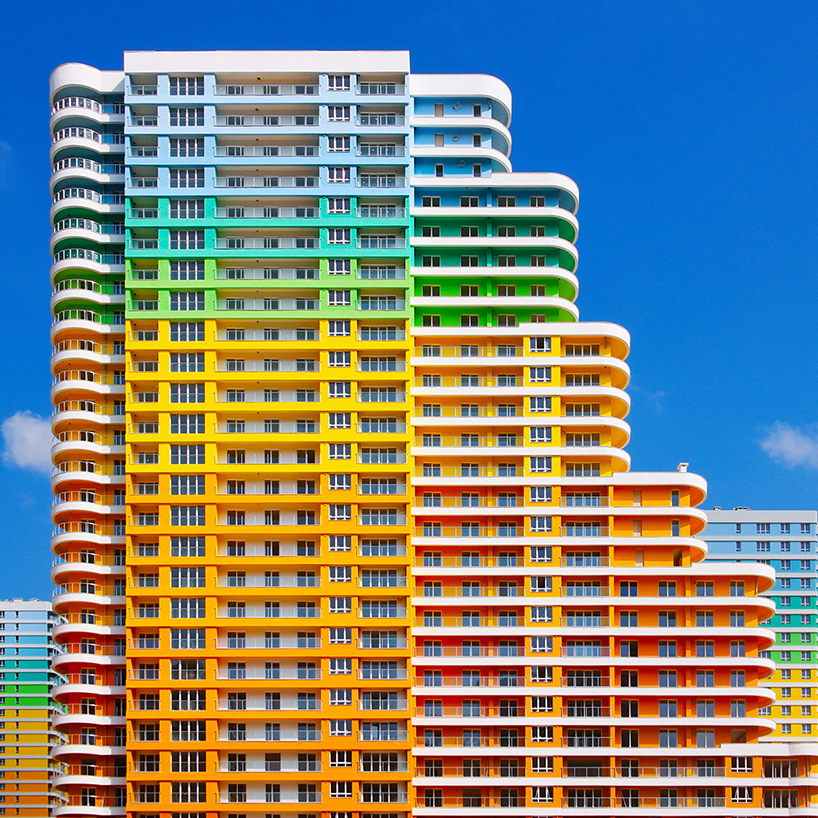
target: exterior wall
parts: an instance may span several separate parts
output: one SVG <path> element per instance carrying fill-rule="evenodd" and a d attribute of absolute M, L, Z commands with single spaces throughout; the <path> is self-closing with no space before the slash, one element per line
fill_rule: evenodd
<path fill-rule="evenodd" d="M 70 63 L 54 71 L 51 82 L 52 254 L 52 427 L 54 434 L 52 487 L 54 492 L 51 576 L 56 586 L 51 600 L 59 620 L 52 634 L 61 651 L 52 664 L 61 677 L 53 692 L 61 710 L 54 723 L 65 739 L 53 754 L 61 769 L 54 784 L 66 798 L 57 815 L 114 814 L 125 810 L 125 438 L 125 321 L 124 132 L 123 73 L 102 71 Z"/>
<path fill-rule="evenodd" d="M 2 732 L 0 736 L 0 815 L 42 818 L 51 814 L 52 807 L 61 803 L 52 793 L 51 783 L 56 769 L 50 755 L 59 735 L 51 728 L 55 708 L 50 694 L 56 676 L 50 665 L 54 650 L 50 633 L 55 622 L 50 603 L 37 600 L 0 600 L 0 651 L 2 655 L 1 698 Z"/>
<path fill-rule="evenodd" d="M 55 71 L 53 103 L 85 82 L 94 100 L 116 88 L 124 103 L 124 265 L 110 297 L 125 302 L 122 356 L 108 388 L 121 393 L 122 438 L 88 439 L 99 414 L 55 415 L 95 468 L 65 468 L 56 447 L 57 480 L 67 471 L 79 490 L 110 468 L 123 490 L 99 510 L 85 496 L 59 498 L 56 542 L 63 661 L 76 676 L 58 691 L 61 701 L 79 708 L 60 753 L 78 768 L 58 781 L 69 802 L 59 814 L 347 817 L 573 814 L 645 808 L 651 814 L 780 815 L 813 803 L 807 783 L 814 768 L 812 745 L 759 746 L 775 726 L 761 712 L 773 697 L 763 685 L 775 667 L 762 653 L 773 645 L 770 567 L 705 564 L 704 479 L 686 472 L 630 473 L 627 397 L 629 336 L 621 326 L 578 322 L 576 183 L 557 173 L 511 173 L 509 89 L 495 77 L 411 75 L 406 52 L 137 52 L 125 54 L 125 75 L 106 76 L 80 65 Z M 54 371 L 73 387 L 91 390 L 84 346 Z M 104 719 L 105 732 L 95 734 L 103 762 L 89 770 L 73 733 Z M 57 316 L 72 343 L 103 324 L 85 315 Z M 81 657 L 126 678 L 84 685 Z M 83 627 L 84 608 L 113 618 L 106 629 Z M 66 288 L 80 305 L 99 296 L 86 284 Z M 94 720 L 75 697 L 96 694 Z M 124 502 L 123 522 L 98 530 Z"/>
<path fill-rule="evenodd" d="M 776 644 L 764 653 L 776 663 L 775 673 L 763 683 L 776 691 L 777 701 L 765 710 L 776 722 L 776 731 L 767 740 L 794 741 L 810 740 L 818 731 L 818 669 L 816 647 L 818 640 L 818 600 L 816 588 L 816 522 L 818 515 L 815 511 L 774 511 L 743 509 L 725 510 L 708 511 L 709 523 L 704 535 L 708 543 L 708 559 L 721 562 L 757 562 L 771 566 L 776 572 L 776 584 L 767 594 L 776 603 L 776 611 L 767 626 L 776 633 Z"/>

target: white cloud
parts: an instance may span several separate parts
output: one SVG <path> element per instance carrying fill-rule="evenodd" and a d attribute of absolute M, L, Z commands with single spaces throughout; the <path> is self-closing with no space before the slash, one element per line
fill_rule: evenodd
<path fill-rule="evenodd" d="M 17 413 L 3 421 L 1 428 L 4 443 L 3 462 L 9 465 L 25 468 L 29 468 L 45 473 L 50 473 L 52 465 L 50 451 L 53 442 L 50 421 L 26 410 Z"/>
<path fill-rule="evenodd" d="M 777 422 L 770 429 L 768 433 L 759 443 L 762 450 L 772 458 L 791 468 L 799 466 L 818 470 L 818 427 L 813 425 L 802 428 L 796 427 L 783 422 Z"/>

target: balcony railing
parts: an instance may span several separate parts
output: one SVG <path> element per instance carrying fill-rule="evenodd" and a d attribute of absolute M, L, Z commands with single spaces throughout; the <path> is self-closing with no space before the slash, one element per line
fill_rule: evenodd
<path fill-rule="evenodd" d="M 404 145 L 390 144 L 359 144 L 356 150 L 356 155 L 367 157 L 383 157 L 406 156 L 406 148 Z"/>
<path fill-rule="evenodd" d="M 315 95 L 319 94 L 319 86 L 315 84 L 224 84 L 215 86 L 215 95 L 220 96 L 292 96 Z"/>
<path fill-rule="evenodd" d="M 215 309 L 229 311 L 274 311 L 278 310 L 301 311 L 320 310 L 320 300 L 308 298 L 288 299 L 271 298 L 259 299 L 227 298 L 216 300 Z"/>
<path fill-rule="evenodd" d="M 389 83 L 363 82 L 365 83 L 359 83 L 356 87 L 356 92 L 361 95 L 403 95 L 407 92 L 404 84 Z"/>
<path fill-rule="evenodd" d="M 318 329 L 286 329 L 268 328 L 263 330 L 237 329 L 217 330 L 215 340 L 236 342 L 241 341 L 255 342 L 260 341 L 320 341 L 320 333 Z"/>
<path fill-rule="evenodd" d="M 322 640 L 318 637 L 288 637 L 224 637 L 216 640 L 216 648 L 222 650 L 293 650 L 319 650 L 322 646 Z"/>
<path fill-rule="evenodd" d="M 404 218 L 407 210 L 403 207 L 391 206 L 363 205 L 356 209 L 356 215 L 361 218 Z"/>
<path fill-rule="evenodd" d="M 218 268 L 215 276 L 217 280 L 317 280 L 321 274 L 318 268 L 229 268 Z"/>
<path fill-rule="evenodd" d="M 101 144 L 125 144 L 125 137 L 124 133 L 104 133 L 88 128 L 73 126 L 56 130 L 52 138 L 53 143 L 66 139 L 73 138 L 77 138 L 86 139 Z"/>
<path fill-rule="evenodd" d="M 319 186 L 320 180 L 318 176 L 270 176 L 266 177 L 246 176 L 217 176 L 215 180 L 215 187 L 220 188 L 310 188 Z"/>
<path fill-rule="evenodd" d="M 232 219 L 255 218 L 269 219 L 282 218 L 316 218 L 321 214 L 318 207 L 216 207 L 215 212 L 216 218 L 228 218 Z"/>
<path fill-rule="evenodd" d="M 317 126 L 320 120 L 318 115 L 219 115 L 214 118 L 214 125 L 221 127 L 225 126 L 244 127 L 254 126 L 283 127 Z"/>
<path fill-rule="evenodd" d="M 356 117 L 356 124 L 363 126 L 374 126 L 378 127 L 397 126 L 403 126 L 407 123 L 404 115 L 389 113 L 368 113 L 366 114 L 361 114 Z"/>
<path fill-rule="evenodd" d="M 284 157 L 297 157 L 320 156 L 320 146 L 309 145 L 297 146 L 270 146 L 218 145 L 214 149 L 215 156 L 232 157 L 251 157 L 262 156 L 273 157 L 277 156 Z"/>
<path fill-rule="evenodd" d="M 51 112 L 53 114 L 61 110 L 68 108 L 83 108 L 98 113 L 113 115 L 120 115 L 125 113 L 125 105 L 120 103 L 101 103 L 93 99 L 77 96 L 69 96 L 56 101 L 52 107 Z"/>
<path fill-rule="evenodd" d="M 364 188 L 402 188 L 406 186 L 406 181 L 405 177 L 393 175 L 384 175 L 358 174 L 356 178 L 356 186 Z"/>
<path fill-rule="evenodd" d="M 261 238 L 239 237 L 216 238 L 215 243 L 216 249 L 317 249 L 320 245 L 320 239 L 311 237 L 267 237 Z"/>
<path fill-rule="evenodd" d="M 449 537 L 458 538 L 491 537 L 521 537 L 525 535 L 524 525 L 512 525 L 484 526 L 478 525 L 446 526 L 434 524 L 427 524 L 415 527 L 415 536 L 422 537 Z"/>

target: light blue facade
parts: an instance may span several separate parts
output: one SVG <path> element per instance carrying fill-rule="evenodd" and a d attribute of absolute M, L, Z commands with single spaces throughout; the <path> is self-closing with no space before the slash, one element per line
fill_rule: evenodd
<path fill-rule="evenodd" d="M 766 684 L 777 689 L 779 700 L 770 712 L 779 721 L 781 734 L 774 737 L 793 740 L 815 735 L 818 727 L 818 562 L 816 524 L 818 516 L 815 511 L 777 511 L 737 508 L 732 510 L 715 509 L 708 512 L 709 523 L 702 537 L 708 543 L 708 559 L 723 562 L 760 562 L 776 569 L 775 586 L 765 594 L 776 601 L 776 613 L 764 625 L 776 632 L 776 645 L 764 653 L 776 662 L 777 671 Z"/>

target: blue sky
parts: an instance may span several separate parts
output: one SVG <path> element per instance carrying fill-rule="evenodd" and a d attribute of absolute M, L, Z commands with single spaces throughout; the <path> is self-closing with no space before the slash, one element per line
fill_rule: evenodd
<path fill-rule="evenodd" d="M 580 317 L 621 323 L 632 332 L 633 462 L 635 470 L 669 470 L 686 460 L 711 483 L 707 507 L 814 508 L 818 505 L 818 382 L 814 357 L 818 348 L 818 261 L 816 137 L 818 130 L 818 4 L 811 2 L 585 2 L 418 0 L 412 3 L 324 2 L 161 3 L 144 0 L 137 4 L 88 2 L 79 7 L 57 2 L 13 3 L 4 15 L 0 59 L 3 82 L 0 110 L 0 268 L 6 295 L 1 306 L 7 353 L 0 360 L 0 418 L 6 446 L 0 468 L 0 597 L 49 594 L 49 489 L 39 417 L 49 416 L 48 76 L 53 66 L 70 60 L 118 69 L 123 50 L 258 49 L 410 49 L 413 71 L 494 73 L 508 83 L 514 95 L 514 170 L 552 170 L 568 174 L 580 183 Z"/>

